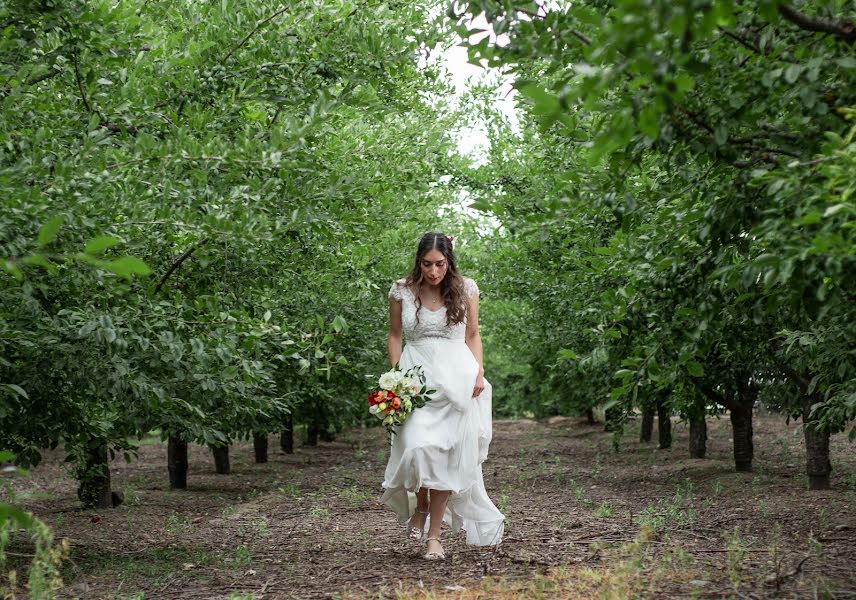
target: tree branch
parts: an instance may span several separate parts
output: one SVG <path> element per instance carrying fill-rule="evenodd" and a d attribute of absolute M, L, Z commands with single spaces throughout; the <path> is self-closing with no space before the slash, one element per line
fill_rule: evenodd
<path fill-rule="evenodd" d="M 161 278 L 155 289 L 155 295 L 159 292 L 171 275 L 198 249 L 208 242 L 210 238 L 203 238 L 184 252 L 170 267 Z"/>
<path fill-rule="evenodd" d="M 750 41 L 725 28 L 720 26 L 719 28 L 722 33 L 729 37 L 733 39 L 742 45 L 755 53 L 760 55 L 764 55 L 764 52 L 756 45 Z"/>
<path fill-rule="evenodd" d="M 782 3 L 778 5 L 778 11 L 782 17 L 796 25 L 803 30 L 830 34 L 851 44 L 856 42 L 856 23 L 844 20 L 839 20 L 817 17 L 813 17 L 800 12 L 790 5 L 786 3 Z"/>
<path fill-rule="evenodd" d="M 62 72 L 60 69 L 52 68 L 46 72 L 40 75 L 32 78 L 24 82 L 24 85 L 28 86 L 32 86 L 37 84 L 43 81 L 51 78 L 57 75 Z"/>
<path fill-rule="evenodd" d="M 737 406 L 737 403 L 731 401 L 726 397 L 717 393 L 705 383 L 698 382 L 694 382 L 696 387 L 711 401 L 724 407 L 729 410 L 735 410 Z"/>
<path fill-rule="evenodd" d="M 83 85 L 78 58 L 77 51 L 73 50 L 71 53 L 73 63 L 75 78 L 84 106 L 87 112 L 92 113 L 94 112 L 89 102 Z"/>
<path fill-rule="evenodd" d="M 220 62 L 222 65 L 256 33 L 264 26 L 275 18 L 289 10 L 289 5 L 275 12 L 268 17 L 259 22 L 254 29 L 247 34 L 233 49 L 228 52 Z"/>
<path fill-rule="evenodd" d="M 546 16 L 536 12 L 523 8 L 515 7 L 515 11 L 526 15 L 534 19 L 536 18 L 544 20 Z M 570 29 L 570 33 L 579 40 L 586 45 L 590 46 L 592 42 L 588 37 L 576 30 Z"/>

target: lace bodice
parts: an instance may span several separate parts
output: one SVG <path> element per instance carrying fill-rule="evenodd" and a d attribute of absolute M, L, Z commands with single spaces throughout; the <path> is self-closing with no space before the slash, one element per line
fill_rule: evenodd
<path fill-rule="evenodd" d="M 458 324 L 446 325 L 446 310 L 445 306 L 435 311 L 430 310 L 423 305 L 419 311 L 419 320 L 417 324 L 416 315 L 416 299 L 412 291 L 404 285 L 405 279 L 400 279 L 392 284 L 388 296 L 402 302 L 402 325 L 406 340 L 410 342 L 425 338 L 433 338 L 464 339 L 466 330 L 466 319 Z M 471 298 L 478 294 L 478 287 L 472 279 L 464 278 L 464 287 L 466 295 Z"/>

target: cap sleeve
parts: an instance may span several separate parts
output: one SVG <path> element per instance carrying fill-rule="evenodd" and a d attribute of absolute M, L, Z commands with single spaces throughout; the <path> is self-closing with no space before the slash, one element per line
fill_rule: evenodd
<path fill-rule="evenodd" d="M 469 278 L 465 278 L 464 284 L 465 290 L 467 297 L 471 298 L 475 297 L 479 295 L 479 289 L 475 281 Z"/>
<path fill-rule="evenodd" d="M 400 301 L 402 300 L 403 286 L 402 284 L 403 280 L 398 280 L 393 283 L 389 291 L 388 296 L 390 299 L 394 299 Z"/>

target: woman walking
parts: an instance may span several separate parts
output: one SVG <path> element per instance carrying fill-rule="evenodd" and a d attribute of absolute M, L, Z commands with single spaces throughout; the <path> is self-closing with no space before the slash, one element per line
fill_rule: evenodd
<path fill-rule="evenodd" d="M 484 378 L 482 348 L 478 325 L 478 287 L 472 279 L 462 277 L 456 267 L 451 239 L 441 233 L 427 233 L 420 239 L 413 270 L 406 278 L 395 282 L 390 289 L 390 327 L 387 350 L 390 362 L 404 370 L 420 364 L 426 377 L 426 386 L 437 391 L 425 406 L 414 411 L 394 435 L 383 485 L 385 491 L 380 500 L 394 510 L 401 522 L 407 522 L 410 539 L 421 540 L 427 527 L 425 559 L 433 560 L 446 558 L 440 538 L 442 524 L 445 519 L 453 531 L 466 529 L 467 543 L 475 545 L 496 545 L 502 540 L 504 516 L 491 501 L 485 490 L 481 464 L 486 459 L 492 435 L 491 386 Z M 407 340 L 402 352 L 402 333 Z"/>

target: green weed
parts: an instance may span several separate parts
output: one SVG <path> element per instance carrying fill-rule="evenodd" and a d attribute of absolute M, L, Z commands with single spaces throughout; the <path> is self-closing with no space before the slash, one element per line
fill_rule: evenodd
<path fill-rule="evenodd" d="M 330 512 L 328 508 L 316 505 L 311 508 L 309 512 L 309 516 L 314 519 L 325 519 L 329 517 Z"/>
<path fill-rule="evenodd" d="M 746 545 L 740 536 L 739 528 L 735 527 L 731 533 L 727 532 L 723 536 L 726 542 L 727 558 L 727 574 L 735 591 L 738 592 L 743 566 L 743 562 L 747 555 L 747 549 Z"/>
<path fill-rule="evenodd" d="M 607 501 L 603 501 L 598 507 L 595 512 L 595 515 L 599 518 L 609 518 L 613 516 L 614 511 L 611 505 Z"/>
<path fill-rule="evenodd" d="M 353 485 L 352 486 L 341 491 L 340 496 L 348 500 L 353 506 L 358 506 L 372 499 L 373 495 L 366 490 L 359 489 L 357 486 Z"/>
<path fill-rule="evenodd" d="M 164 527 L 164 531 L 169 534 L 176 534 L 188 531 L 192 526 L 190 521 L 185 515 L 180 515 L 174 511 L 169 515 L 167 516 Z"/>
<path fill-rule="evenodd" d="M 240 545 L 235 548 L 232 559 L 232 562 L 236 569 L 243 569 L 250 565 L 252 559 L 252 555 L 248 548 L 244 545 Z"/>

